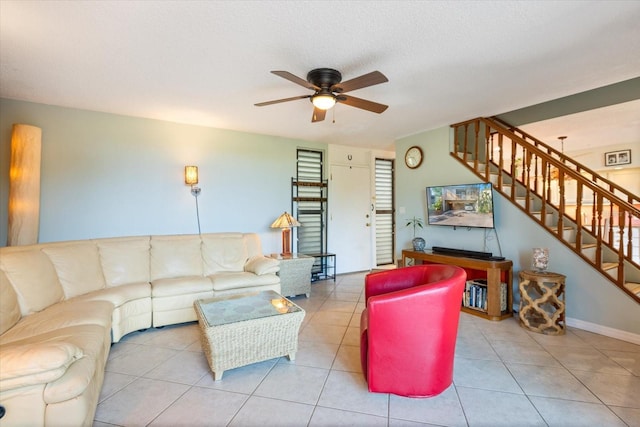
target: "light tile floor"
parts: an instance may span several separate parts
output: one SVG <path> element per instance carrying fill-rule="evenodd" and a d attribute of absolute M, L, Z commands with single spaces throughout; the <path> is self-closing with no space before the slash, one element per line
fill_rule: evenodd
<path fill-rule="evenodd" d="M 640 426 L 640 346 L 573 328 L 563 336 L 547 336 L 529 332 L 519 326 L 516 318 L 494 323 L 462 312 L 457 345 L 453 385 L 436 398 L 416 399 L 368 392 L 361 371 L 359 357 L 359 319 L 363 306 L 363 273 L 338 276 L 337 281 L 314 282 L 310 298 L 298 297 L 292 299 L 307 311 L 299 336 L 299 350 L 294 363 L 284 357 L 226 371 L 222 380 L 214 383 L 200 345 L 197 323 L 191 323 L 133 333 L 112 346 L 94 426 L 353 426 L 519 426 Z"/>

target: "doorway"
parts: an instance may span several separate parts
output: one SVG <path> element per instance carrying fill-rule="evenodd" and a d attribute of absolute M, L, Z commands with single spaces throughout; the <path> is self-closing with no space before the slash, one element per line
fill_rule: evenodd
<path fill-rule="evenodd" d="M 371 183 L 370 168 L 366 167 L 342 165 L 331 165 L 330 186 L 331 202 L 329 220 L 329 251 L 336 254 L 338 274 L 344 273 L 370 270 L 372 266 L 372 225 L 373 206 L 371 202 Z"/>

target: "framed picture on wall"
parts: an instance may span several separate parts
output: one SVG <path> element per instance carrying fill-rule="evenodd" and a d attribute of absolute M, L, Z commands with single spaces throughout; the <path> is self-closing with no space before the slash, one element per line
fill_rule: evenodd
<path fill-rule="evenodd" d="M 631 150 L 618 150 L 620 151 L 605 152 L 605 166 L 616 166 L 623 165 L 631 163 Z"/>

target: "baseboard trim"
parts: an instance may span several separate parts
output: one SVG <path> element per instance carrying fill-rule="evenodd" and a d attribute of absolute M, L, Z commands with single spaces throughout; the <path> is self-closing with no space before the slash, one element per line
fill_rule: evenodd
<path fill-rule="evenodd" d="M 565 321 L 567 326 L 573 327 L 613 338 L 640 345 L 640 335 L 629 332 L 596 324 L 578 319 L 566 317 Z"/>

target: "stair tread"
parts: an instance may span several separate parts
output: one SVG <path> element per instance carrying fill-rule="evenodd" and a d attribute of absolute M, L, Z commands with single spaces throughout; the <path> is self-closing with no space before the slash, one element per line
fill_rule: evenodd
<path fill-rule="evenodd" d="M 602 269 L 605 270 L 613 269 L 618 267 L 618 263 L 610 262 L 604 262 L 606 263 L 602 263 Z"/>
<path fill-rule="evenodd" d="M 640 283 L 630 282 L 624 284 L 624 287 L 635 295 L 640 297 Z"/>

